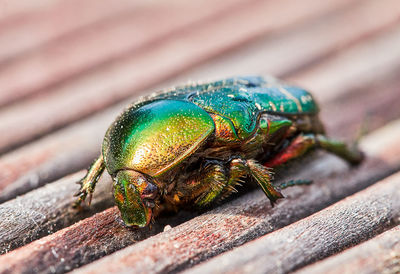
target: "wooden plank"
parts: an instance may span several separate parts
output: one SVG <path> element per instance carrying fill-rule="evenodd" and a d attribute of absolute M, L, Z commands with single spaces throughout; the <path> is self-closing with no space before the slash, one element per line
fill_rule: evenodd
<path fill-rule="evenodd" d="M 325 92 L 317 95 L 320 102 L 331 100 L 333 97 L 346 96 L 346 92 L 340 88 L 343 82 L 347 82 L 352 89 L 360 89 L 360 86 L 371 84 L 370 80 L 380 74 L 383 75 L 387 74 L 386 68 L 391 67 L 393 71 L 397 65 L 395 59 L 400 57 L 400 51 L 392 50 L 400 47 L 400 29 L 396 27 L 389 32 L 384 33 L 385 38 L 378 40 L 378 39 L 371 43 L 365 43 L 357 47 L 354 47 L 341 54 L 341 61 L 332 56 L 330 62 L 319 63 L 310 68 L 299 73 L 292 77 L 289 77 L 290 80 L 312 90 L 319 90 L 325 87 Z M 372 58 L 364 58 L 367 56 L 376 55 L 377 51 L 375 51 L 379 47 L 380 60 Z M 369 60 L 376 60 L 374 61 L 370 63 Z"/>
<path fill-rule="evenodd" d="M 85 74 L 51 90 L 45 95 L 13 105 L 0 111 L 0 131 L 4 134 L 0 140 L 0 152 L 8 151 L 16 146 L 29 141 L 84 117 L 103 108 L 132 95 L 139 90 L 146 88 L 204 61 L 252 40 L 269 31 L 279 30 L 312 17 L 339 7 L 349 1 L 345 0 L 324 2 L 316 2 L 312 0 L 305 0 L 296 2 L 285 0 L 278 3 L 273 1 L 257 1 L 240 9 L 200 25 L 193 26 L 190 31 L 172 37 L 142 51 L 137 51 L 128 56 L 111 64 Z M 35 119 L 31 120 L 31 113 L 35 113 Z M 171 52 L 179 52 L 179 55 L 171 55 Z M 274 14 L 274 17 L 268 17 L 267 14 Z"/>
<path fill-rule="evenodd" d="M 397 226 L 385 232 L 368 241 L 343 252 L 295 272 L 296 274 L 305 273 L 347 274 L 356 273 L 362 274 L 373 273 L 398 273 L 400 270 L 400 226 Z"/>
<path fill-rule="evenodd" d="M 357 169 L 349 169 L 342 161 L 330 155 L 319 157 L 292 170 L 300 178 L 312 178 L 316 180 L 312 186 L 287 189 L 283 192 L 287 198 L 278 203 L 277 207 L 271 208 L 262 191 L 254 191 L 222 206 L 135 245 L 129 247 L 94 264 L 91 269 L 108 269 L 106 265 L 121 266 L 116 271 L 126 269 L 125 267 L 137 267 L 131 271 L 142 272 L 176 271 L 220 253 L 289 224 L 313 213 L 338 200 L 366 187 L 389 173 L 400 169 L 400 121 L 396 121 L 386 127 L 367 136 L 362 143 L 365 151 L 369 156 L 364 165 Z M 69 270 L 92 261 L 132 243 L 131 239 L 145 239 L 149 234 L 147 229 L 139 230 L 120 229 L 121 223 L 117 221 L 111 224 L 107 220 L 107 226 L 97 226 L 104 223 L 103 219 L 110 220 L 118 215 L 115 208 L 85 220 L 78 226 L 84 226 L 89 233 L 77 239 L 72 231 L 75 227 L 63 229 L 53 235 L 41 239 L 0 257 L 9 264 L 0 264 L 0 272 L 8 268 L 21 272 L 35 266 L 38 271 L 50 271 L 48 269 Z M 24 233 L 39 234 L 44 225 L 36 226 L 28 218 L 21 218 L 18 225 L 3 217 L 4 221 L 0 225 L 0 235 L 13 235 L 13 244 L 24 239 Z M 43 199 L 42 189 L 37 189 L 23 208 L 29 211 L 36 199 Z M 59 189 L 73 184 L 73 179 L 67 180 L 63 183 L 46 185 L 46 189 L 60 192 Z M 2 204 L 12 208 L 18 207 L 18 199 Z M 169 222 L 172 226 L 183 221 L 180 217 Z M 107 232 L 118 231 L 118 237 L 112 238 Z M 68 191 L 63 192 L 66 201 L 71 199 Z M 101 200 L 106 198 L 100 196 L 105 194 L 96 193 L 95 198 Z M 48 256 L 53 248 L 58 256 Z M 46 210 L 50 211 L 53 205 L 49 202 Z M 28 201 L 27 197 L 22 196 L 19 201 Z M 156 226 L 154 233 L 161 230 L 161 226 Z M 391 147 L 391 153 L 387 153 L 387 147 Z M 57 217 L 48 217 L 55 221 Z M 91 254 L 83 257 L 79 254 Z M 91 231 L 96 231 L 92 238 Z M 64 239 L 57 242 L 53 239 Z M 8 243 L 3 240 L 2 246 Z M 104 244 L 107 250 L 101 249 Z M 78 248 L 73 248 L 78 242 Z M 157 264 L 151 262 L 157 259 Z M 168 223 L 168 218 L 164 223 Z"/>
<path fill-rule="evenodd" d="M 57 4 L 60 0 L 56 1 L 50 0 L 39 0 L 35 1 L 0 1 L 0 25 L 5 21 L 9 20 L 13 18 L 18 17 L 22 15 L 26 15 L 33 12 L 47 8 L 53 4 Z"/>
<path fill-rule="evenodd" d="M 5 171 L 0 174 L 0 188 L 4 190 L 0 196 L 0 201 L 4 201 L 18 194 L 22 194 L 28 190 L 85 167 L 99 152 L 100 142 L 106 128 L 117 114 L 129 101 L 126 102 L 104 114 L 79 123 L 75 126 L 61 131 L 6 155 L 0 158 L 0 168 Z M 272 43 L 268 39 L 262 42 L 266 50 L 255 49 L 251 46 L 252 51 L 260 60 L 264 60 L 277 50 L 277 56 L 283 60 L 285 56 L 296 57 L 291 52 L 305 43 L 304 41 L 312 41 L 311 37 L 321 35 L 325 33 L 338 33 L 338 29 L 344 28 L 343 21 L 348 16 L 347 11 L 344 16 L 336 16 L 332 23 L 335 27 L 331 29 L 327 27 L 309 32 L 310 25 L 303 26 L 299 29 L 294 29 L 295 33 L 303 34 L 304 40 L 292 41 L 292 48 L 287 47 L 286 51 L 278 51 L 278 43 L 269 49 L 268 45 Z M 243 68 L 243 74 L 249 66 L 256 72 L 265 71 L 271 67 L 270 62 L 249 63 L 245 60 L 252 59 L 241 50 L 234 57 L 230 55 L 223 59 L 219 58 L 219 62 L 228 64 L 233 71 L 237 71 L 238 67 Z M 355 61 L 361 61 L 368 57 L 370 63 L 382 63 L 381 59 L 387 57 L 379 55 L 360 55 L 353 49 L 358 47 L 363 48 L 365 44 L 376 45 L 373 50 L 380 52 L 386 44 L 374 41 L 386 41 L 391 39 L 390 35 L 384 34 L 366 41 L 349 49 L 350 51 L 355 52 Z M 193 78 L 201 79 L 201 77 L 208 78 L 212 75 L 222 75 L 221 71 L 226 71 L 216 63 L 212 62 L 204 67 L 183 76 L 184 79 Z M 341 36 L 332 35 L 323 37 L 330 43 L 323 43 L 318 50 L 310 44 L 310 48 L 324 55 L 342 45 Z M 371 76 L 370 80 L 375 82 L 375 86 L 378 82 L 387 82 L 392 83 L 391 75 L 399 65 L 400 61 L 400 56 L 397 60 L 397 66 L 392 61 L 391 66 L 383 67 L 384 75 L 378 74 Z M 319 54 L 313 55 L 311 51 L 305 54 L 311 59 L 298 59 L 297 67 L 301 66 L 301 62 L 309 63 L 321 58 Z M 363 19 L 373 5 L 367 8 L 363 7 L 359 13 L 351 13 Z M 314 94 L 318 97 L 328 91 L 329 87 L 321 87 L 320 91 L 315 89 Z M 388 93 L 395 92 L 396 86 L 387 88 L 384 83 L 380 88 Z M 324 120 L 346 121 L 342 114 Z M 376 89 L 369 89 L 368 85 L 357 91 L 358 93 L 367 91 L 374 92 Z M 291 37 L 293 33 L 282 34 L 282 42 L 290 42 L 285 37 Z M 375 106 L 374 118 L 385 109 Z M 354 132 L 359 129 L 346 127 L 348 134 Z M 312 79 L 306 79 L 302 82 L 308 85 L 312 84 Z M 358 96 L 358 100 L 363 100 L 370 97 Z M 174 80 L 174 84 L 184 80 L 180 78 Z M 394 108 L 391 112 L 394 118 L 397 112 Z M 229 62 L 230 58 L 236 60 L 235 65 Z M 354 39 L 358 39 L 358 32 L 354 32 Z M 337 54 L 336 59 L 341 60 L 342 54 Z M 342 86 L 340 88 L 349 92 L 349 88 Z M 360 119 L 365 116 L 359 109 Z M 353 86 L 353 82 L 346 82 L 347 85 Z M 385 107 L 396 106 L 395 102 Z M 388 94 L 385 98 L 395 99 Z M 259 51 L 264 52 L 263 56 L 258 55 Z M 332 109 L 324 105 L 322 115 L 326 108 Z M 316 22 L 311 22 L 311 26 L 316 26 Z M 207 77 L 204 73 L 205 69 L 209 73 Z M 347 56 L 346 51 L 343 51 L 343 56 Z M 338 112 L 334 107 L 331 111 Z M 330 50 L 323 50 L 326 46 Z M 347 62 L 344 57 L 343 64 Z M 27 159 L 26 155 L 32 155 Z M 332 44 L 337 46 L 331 48 Z M 357 78 L 352 80 L 358 82 Z M 351 106 L 345 109 L 352 109 Z M 240 57 L 242 61 L 238 62 Z"/>
<path fill-rule="evenodd" d="M 0 158 L 0 169 L 4 171 L 0 175 L 0 203 L 8 200 L 71 173 L 87 167 L 100 152 L 102 139 L 106 130 L 113 120 L 126 104 L 123 104 L 103 112 L 88 119 L 52 134 L 33 143 L 7 154 Z"/>
<path fill-rule="evenodd" d="M 0 21 L 0 64 L 6 64 L 8 60 L 18 56 L 60 36 L 68 34 L 102 20 L 105 20 L 144 5 L 145 1 L 138 1 L 116 0 L 111 6 L 109 1 L 101 0 L 89 0 L 84 2 L 77 0 L 61 1 L 63 0 L 53 1 L 41 0 L 39 1 L 6 1 L 12 3 L 9 11 L 5 10 L 5 16 L 11 16 Z M 35 3 L 38 7 L 42 2 L 43 8 L 33 8 Z M 17 6 L 13 3 L 22 3 Z"/>
<path fill-rule="evenodd" d="M 14 102 L 22 97 L 48 89 L 52 89 L 54 85 L 64 82 L 71 78 L 81 75 L 94 68 L 106 65 L 110 60 L 114 61 L 148 47 L 180 32 L 186 32 L 195 24 L 200 24 L 204 21 L 208 21 L 240 8 L 245 4 L 250 4 L 249 0 L 232 0 L 214 3 L 209 1 L 180 1 L 162 2 L 151 5 L 138 2 L 136 6 L 126 5 L 126 11 L 108 20 L 104 19 L 97 23 L 80 29 L 69 35 L 65 35 L 30 52 L 8 62 L 0 71 L 0 84 L 2 91 L 0 98 L 0 106 L 10 102 Z M 101 9 L 101 5 L 90 4 Z M 213 9 L 205 8 L 213 4 Z M 79 6 L 75 2 L 75 9 Z M 157 21 L 152 19 L 157 17 Z"/>
<path fill-rule="evenodd" d="M 355 3 L 338 11 L 326 14 L 290 28 L 284 33 L 280 32 L 272 33 L 247 46 L 216 58 L 187 73 L 181 74 L 170 83 L 174 84 L 191 79 L 206 79 L 212 77 L 220 78 L 234 75 L 253 74 L 270 74 L 285 78 L 289 77 L 307 66 L 314 65 L 329 57 L 336 58 L 348 47 L 353 46 L 355 50 L 360 47 L 356 43 L 371 41 L 374 35 L 385 32 L 391 25 L 399 23 L 400 11 L 395 0 L 391 2 L 368 0 Z M 377 62 L 375 55 L 369 55 L 368 59 L 373 63 Z M 370 43 L 369 43 L 370 47 L 379 47 Z M 359 59 L 354 55 L 355 63 Z M 376 14 L 383 15 L 376 18 Z M 387 40 L 382 37 L 381 41 Z M 376 19 L 371 20 L 371 16 Z M 317 92 L 317 89 L 312 89 Z"/>
<path fill-rule="evenodd" d="M 395 174 L 356 194 L 298 222 L 237 248 L 188 271 L 188 273 L 288 273 L 310 263 L 341 251 L 346 248 L 357 244 L 379 233 L 393 225 L 398 225 L 400 221 L 400 173 Z M 104 267 L 99 263 L 91 268 L 82 269 L 81 273 L 94 272 L 95 267 Z M 336 265 L 335 273 L 344 273 L 337 270 L 345 269 L 340 263 Z M 103 263 L 110 263 L 114 261 L 105 259 Z M 123 267 L 111 271 L 125 270 Z M 97 268 L 105 271 L 112 268 L 107 269 Z M 316 273 L 328 273 L 324 271 Z M 357 271 L 349 273 L 360 273 Z"/>
<path fill-rule="evenodd" d="M 0 253 L 3 253 L 42 237 L 62 228 L 70 225 L 81 219 L 89 216 L 114 204 L 111 194 L 111 188 L 109 179 L 106 175 L 102 181 L 108 183 L 103 183 L 98 190 L 100 194 L 93 199 L 93 211 L 84 211 L 79 213 L 70 207 L 75 199 L 73 195 L 77 188 L 76 182 L 84 175 L 84 172 L 80 172 L 66 177 L 58 181 L 31 192 L 6 203 L 0 204 L 0 215 L 2 219 L 0 226 Z"/>

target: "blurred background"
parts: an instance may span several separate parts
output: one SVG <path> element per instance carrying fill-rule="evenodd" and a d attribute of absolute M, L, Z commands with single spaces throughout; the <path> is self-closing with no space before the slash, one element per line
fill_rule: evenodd
<path fill-rule="evenodd" d="M 150 0 L 52 0 L 18 1 L 0 0 L 0 202 L 5 201 L 83 169 L 100 153 L 101 142 L 107 127 L 124 107 L 141 95 L 190 81 L 213 80 L 236 75 L 272 75 L 309 89 L 320 103 L 323 119 L 331 136 L 349 140 L 356 138 L 361 124 L 367 120 L 367 128 L 370 132 L 400 116 L 400 2 L 396 0 L 280 0 L 226 0 L 220 1 Z"/>

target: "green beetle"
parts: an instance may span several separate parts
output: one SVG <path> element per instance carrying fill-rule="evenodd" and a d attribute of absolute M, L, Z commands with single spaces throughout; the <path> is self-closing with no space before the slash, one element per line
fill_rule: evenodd
<path fill-rule="evenodd" d="M 145 98 L 129 106 L 107 130 L 102 147 L 102 155 L 94 162 L 81 182 L 81 188 L 75 205 L 80 205 L 87 195 L 93 193 L 95 185 L 105 168 L 113 179 L 114 198 L 126 226 L 145 227 L 164 209 L 175 210 L 184 207 L 194 207 L 201 208 L 230 195 L 246 176 L 258 183 L 272 204 L 278 199 L 283 197 L 279 188 L 271 183 L 271 169 L 299 156 L 314 148 L 322 148 L 337 155 L 352 164 L 359 164 L 364 156 L 355 146 L 350 147 L 341 142 L 325 138 L 323 126 L 318 118 L 318 107 L 311 94 L 303 89 L 282 83 L 273 78 L 249 76 L 199 84 L 192 84 L 174 88 Z M 294 181 L 290 185 L 301 184 L 307 181 Z"/>

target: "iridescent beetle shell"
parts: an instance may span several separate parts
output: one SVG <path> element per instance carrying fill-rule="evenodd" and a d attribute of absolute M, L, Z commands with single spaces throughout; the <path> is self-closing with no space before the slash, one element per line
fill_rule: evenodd
<path fill-rule="evenodd" d="M 257 182 L 273 204 L 276 200 L 283 197 L 280 190 L 286 186 L 304 184 L 311 181 L 300 180 L 278 186 L 272 184 L 271 172 L 273 168 L 302 155 L 313 148 L 322 148 L 335 154 L 353 164 L 359 163 L 362 159 L 362 154 L 355 146 L 349 147 L 343 143 L 329 139 L 324 135 L 324 129 L 318 117 L 318 106 L 310 93 L 303 89 L 282 83 L 272 78 L 258 77 L 239 77 L 212 82 L 182 86 L 150 96 L 131 105 L 123 112 L 109 128 L 104 139 L 102 154 L 93 164 L 81 182 L 82 186 L 76 204 L 80 204 L 94 189 L 95 185 L 105 167 L 114 180 L 114 196 L 121 213 L 122 218 L 127 226 L 143 227 L 148 225 L 163 209 L 176 210 L 182 207 L 201 208 L 229 196 L 246 177 Z"/>

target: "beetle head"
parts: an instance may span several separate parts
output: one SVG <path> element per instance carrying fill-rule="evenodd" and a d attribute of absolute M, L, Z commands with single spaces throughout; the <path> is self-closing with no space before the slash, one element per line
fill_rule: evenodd
<path fill-rule="evenodd" d="M 148 225 L 152 217 L 153 211 L 155 205 L 154 201 L 158 192 L 158 188 L 149 177 L 141 173 L 131 170 L 120 170 L 114 179 L 114 197 L 117 205 L 121 213 L 121 216 L 125 224 L 130 227 L 144 227 Z"/>

